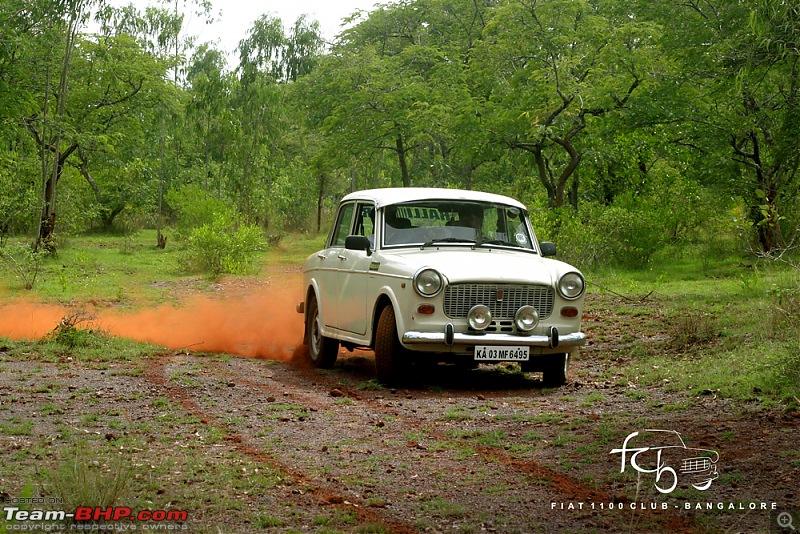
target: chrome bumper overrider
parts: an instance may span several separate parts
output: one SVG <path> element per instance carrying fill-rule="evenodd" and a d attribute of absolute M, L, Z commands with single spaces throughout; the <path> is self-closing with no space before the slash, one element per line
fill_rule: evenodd
<path fill-rule="evenodd" d="M 549 335 L 532 335 L 528 336 L 492 333 L 477 334 L 463 333 L 453 333 L 451 327 L 442 332 L 406 332 L 402 337 L 402 343 L 407 344 L 431 344 L 464 345 L 530 346 L 551 348 L 562 347 L 566 348 L 584 345 L 587 340 L 586 335 L 581 332 L 560 335 L 556 327 L 551 327 Z"/>

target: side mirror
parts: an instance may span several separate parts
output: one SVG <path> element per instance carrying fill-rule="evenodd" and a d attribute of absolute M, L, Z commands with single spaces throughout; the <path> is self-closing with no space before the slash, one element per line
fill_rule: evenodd
<path fill-rule="evenodd" d="M 371 244 L 368 238 L 364 236 L 358 235 L 348 235 L 345 240 L 345 249 L 350 250 L 360 251 L 364 251 L 367 255 L 371 255 L 372 251 L 371 248 Z"/>
<path fill-rule="evenodd" d="M 542 257 L 548 257 L 556 255 L 556 247 L 555 243 L 549 242 L 540 242 L 540 252 Z"/>

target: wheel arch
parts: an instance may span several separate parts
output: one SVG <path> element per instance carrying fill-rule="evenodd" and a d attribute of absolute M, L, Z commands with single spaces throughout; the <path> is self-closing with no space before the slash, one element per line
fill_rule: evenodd
<path fill-rule="evenodd" d="M 392 306 L 397 311 L 397 305 L 393 298 L 388 294 L 384 292 L 379 295 L 374 306 L 372 315 L 371 326 L 371 337 L 370 346 L 374 348 L 376 339 L 377 327 L 383 309 L 388 306 Z"/>

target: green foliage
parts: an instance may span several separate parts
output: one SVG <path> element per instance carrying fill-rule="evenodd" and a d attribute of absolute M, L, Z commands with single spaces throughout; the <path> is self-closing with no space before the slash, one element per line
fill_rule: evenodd
<path fill-rule="evenodd" d="M 330 206 L 351 189 L 400 185 L 462 187 L 520 195 L 532 206 L 572 207 L 578 214 L 537 214 L 543 236 L 557 240 L 565 258 L 587 265 L 648 266 L 665 251 L 696 243 L 699 234 L 718 254 L 737 249 L 739 242 L 714 237 L 731 229 L 718 221 L 736 198 L 741 233 L 764 252 L 786 248 L 800 227 L 797 169 L 800 160 L 797 49 L 800 24 L 795 4 L 768 0 L 674 3 L 633 0 L 624 4 L 578 0 L 411 0 L 378 5 L 325 49 L 315 21 L 302 17 L 290 25 L 266 14 L 243 33 L 235 65 L 226 65 L 227 52 L 207 44 L 197 47 L 183 27 L 183 14 L 170 9 L 97 6 L 98 31 L 89 37 L 86 22 L 95 3 L 35 3 L 11 0 L 0 6 L 3 47 L 0 54 L 0 239 L 37 228 L 43 207 L 56 213 L 57 236 L 73 235 L 97 225 L 110 230 L 122 216 L 139 227 L 161 227 L 160 193 L 166 193 L 166 214 L 175 216 L 179 239 L 214 221 L 215 215 L 260 226 L 277 236 L 286 231 L 322 231 Z M 54 177 L 55 206 L 46 205 L 43 193 L 45 182 Z M 195 6 L 209 15 L 210 3 L 197 1 Z"/>
<path fill-rule="evenodd" d="M 259 228 L 251 225 L 239 224 L 223 214 L 216 214 L 211 223 L 204 224 L 194 229 L 189 233 L 187 247 L 183 260 L 184 267 L 191 272 L 203 272 L 208 274 L 213 278 L 217 278 L 226 273 L 237 274 L 244 274 L 248 272 L 256 256 L 264 248 L 263 235 Z"/>
<path fill-rule="evenodd" d="M 212 223 L 218 218 L 229 220 L 235 218 L 235 209 L 227 202 L 216 198 L 196 184 L 187 184 L 170 191 L 166 196 L 166 201 L 175 214 L 175 220 L 179 235 L 185 237 L 193 230 Z"/>
<path fill-rule="evenodd" d="M 677 180 L 657 192 L 636 194 L 632 192 L 618 194 L 610 205 L 590 202 L 582 203 L 578 212 L 567 209 L 534 212 L 532 216 L 541 240 L 556 240 L 560 256 L 568 262 L 587 268 L 612 265 L 640 269 L 649 265 L 661 251 L 685 248 L 698 242 L 710 247 L 718 247 L 720 242 L 730 249 L 734 223 L 729 210 L 714 214 L 712 207 L 720 202 L 710 197 L 704 190 L 691 182 Z"/>

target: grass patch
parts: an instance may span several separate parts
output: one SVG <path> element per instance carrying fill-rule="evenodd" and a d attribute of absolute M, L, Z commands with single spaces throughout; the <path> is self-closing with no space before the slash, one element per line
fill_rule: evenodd
<path fill-rule="evenodd" d="M 60 499 L 67 508 L 73 509 L 79 506 L 89 506 L 108 507 L 123 503 L 130 491 L 133 474 L 131 469 L 122 456 L 94 459 L 87 458 L 84 448 L 89 444 L 83 444 L 64 451 L 62 463 L 52 470 L 44 472 L 44 483 L 52 495 Z"/>
<path fill-rule="evenodd" d="M 435 517 L 443 517 L 453 519 L 464 518 L 467 514 L 467 509 L 465 505 L 444 499 L 438 499 L 438 498 L 424 503 L 424 508 L 426 512 Z"/>
<path fill-rule="evenodd" d="M 800 333 L 800 293 L 797 289 L 800 278 L 798 271 L 788 266 L 771 263 L 750 263 L 734 258 L 706 263 L 699 257 L 684 255 L 667 263 L 654 265 L 648 270 L 625 270 L 601 271 L 594 279 L 601 289 L 590 294 L 588 307 L 613 317 L 606 328 L 589 334 L 601 341 L 631 342 L 631 349 L 608 355 L 609 366 L 604 376 L 617 384 L 651 386 L 695 396 L 712 392 L 734 399 L 792 406 L 800 405 Z M 646 398 L 646 394 L 632 389 L 625 394 L 637 400 Z"/>

